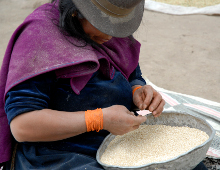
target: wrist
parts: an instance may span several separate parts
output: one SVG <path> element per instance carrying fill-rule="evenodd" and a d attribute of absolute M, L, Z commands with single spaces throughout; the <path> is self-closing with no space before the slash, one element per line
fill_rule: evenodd
<path fill-rule="evenodd" d="M 110 108 L 104 108 L 102 109 L 103 113 L 103 129 L 110 131 L 109 130 L 110 125 L 111 127 L 111 118 L 112 120 L 111 115 L 111 110 L 108 109 Z"/>
<path fill-rule="evenodd" d="M 141 86 L 137 86 L 133 88 L 132 92 L 132 96 L 134 96 L 135 91 L 143 87 Z"/>
<path fill-rule="evenodd" d="M 93 131 L 97 131 L 98 132 L 103 129 L 103 113 L 101 108 L 98 108 L 94 110 L 89 110 L 85 111 L 85 120 L 86 122 L 87 132 Z"/>

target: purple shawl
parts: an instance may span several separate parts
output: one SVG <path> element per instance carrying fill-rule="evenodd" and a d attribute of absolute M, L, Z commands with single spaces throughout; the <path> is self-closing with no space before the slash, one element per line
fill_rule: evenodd
<path fill-rule="evenodd" d="M 70 78 L 70 83 L 73 90 L 76 94 L 79 94 L 91 77 L 93 73 L 100 69 L 105 76 L 111 79 L 114 77 L 114 67 L 118 70 L 128 79 L 129 75 L 134 71 L 138 64 L 140 48 L 140 45 L 135 39 L 133 44 L 129 38 L 113 38 L 102 45 L 102 49 L 95 49 L 88 45 L 85 47 L 77 47 L 72 44 L 82 45 L 82 42 L 70 37 L 63 36 L 56 24 L 59 19 L 59 11 L 57 10 L 57 6 L 53 6 L 53 4 L 45 4 L 37 9 L 25 19 L 23 23 L 16 29 L 11 38 L 7 47 L 0 73 L 0 153 L 0 163 L 7 161 L 11 158 L 12 146 L 12 137 L 6 114 L 4 108 L 5 95 L 11 88 L 24 81 L 41 74 L 51 71 L 55 71 L 57 77 L 64 78 Z"/>

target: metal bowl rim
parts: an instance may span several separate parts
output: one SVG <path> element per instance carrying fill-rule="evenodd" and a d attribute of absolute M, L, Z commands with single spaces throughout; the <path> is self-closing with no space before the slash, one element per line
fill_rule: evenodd
<path fill-rule="evenodd" d="M 102 165 L 109 168 L 118 168 L 122 169 L 129 168 L 133 169 L 142 168 L 150 165 L 157 164 L 161 164 L 173 161 L 181 157 L 186 155 L 194 150 L 195 150 L 202 147 L 212 140 L 213 140 L 215 134 L 215 130 L 206 120 L 202 119 L 201 118 L 191 114 L 181 111 L 164 111 L 161 113 L 165 114 L 168 113 L 172 113 L 185 114 L 185 115 L 187 114 L 194 117 L 207 124 L 210 128 L 212 132 L 208 140 L 207 140 L 203 143 L 184 153 L 179 155 L 180 156 L 175 157 L 171 159 L 169 159 L 165 161 L 155 162 L 142 165 L 138 166 L 122 166 L 110 165 L 103 163 L 98 159 L 99 155 L 99 152 L 107 139 L 111 136 L 113 135 L 111 134 L 110 134 L 107 136 L 105 138 L 97 151 L 96 158 L 97 162 Z"/>

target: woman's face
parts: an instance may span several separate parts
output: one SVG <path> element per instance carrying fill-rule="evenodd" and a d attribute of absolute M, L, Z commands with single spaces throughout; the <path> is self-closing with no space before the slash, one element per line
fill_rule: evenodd
<path fill-rule="evenodd" d="M 109 41 L 112 37 L 112 36 L 105 34 L 100 31 L 93 26 L 89 21 L 84 18 L 85 19 L 80 19 L 80 21 L 81 23 L 85 33 L 94 41 L 99 44 L 103 44 L 105 42 Z"/>

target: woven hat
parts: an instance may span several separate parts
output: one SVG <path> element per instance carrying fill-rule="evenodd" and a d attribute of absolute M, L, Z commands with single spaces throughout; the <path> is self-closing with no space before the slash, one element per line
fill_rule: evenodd
<path fill-rule="evenodd" d="M 133 34 L 138 28 L 140 25 L 143 16 L 145 0 L 72 0 L 75 5 L 84 17 L 95 27 L 102 32 L 106 34 L 110 35 L 114 37 L 126 37 Z"/>

